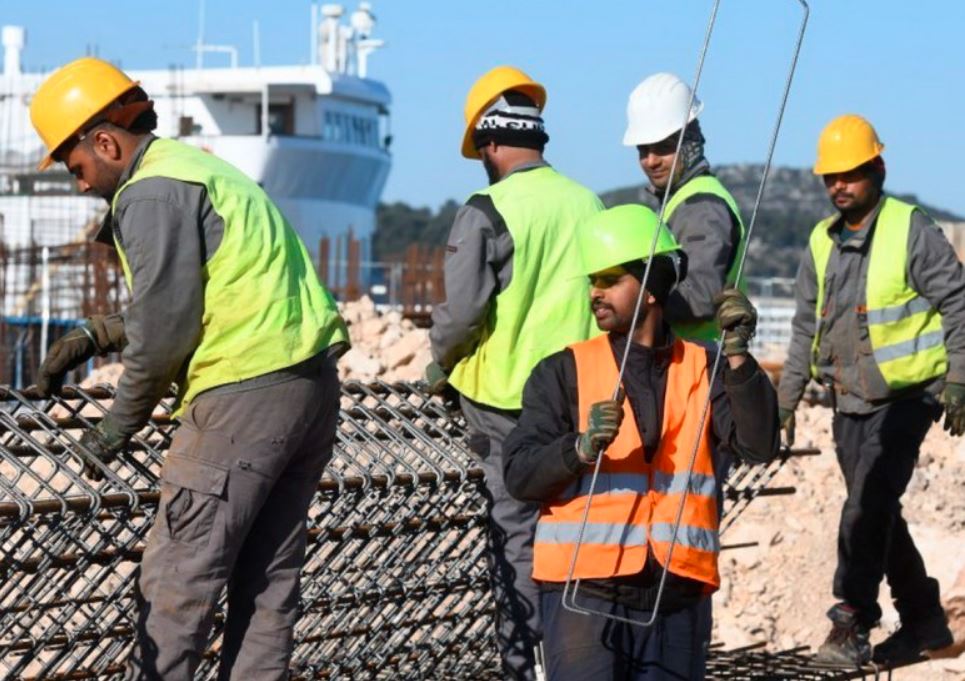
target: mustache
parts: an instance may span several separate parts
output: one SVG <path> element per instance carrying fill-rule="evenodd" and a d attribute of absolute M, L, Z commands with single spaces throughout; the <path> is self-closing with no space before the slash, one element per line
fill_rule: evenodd
<path fill-rule="evenodd" d="M 848 192 L 843 190 L 833 192 L 832 197 L 834 200 L 840 197 L 853 199 L 855 196 Z"/>
<path fill-rule="evenodd" d="M 604 309 L 613 310 L 612 306 L 606 303 L 600 299 L 595 299 L 591 301 L 591 308 L 594 312 L 598 309 Z"/>

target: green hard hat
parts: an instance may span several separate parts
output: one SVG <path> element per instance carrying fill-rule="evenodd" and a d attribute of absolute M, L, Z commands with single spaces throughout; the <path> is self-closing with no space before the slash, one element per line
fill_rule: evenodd
<path fill-rule="evenodd" d="M 633 260 L 645 260 L 649 257 L 655 232 L 657 233 L 657 242 L 654 256 L 680 250 L 680 246 L 666 225 L 661 223 L 656 213 L 646 206 L 634 204 L 616 206 L 595 214 L 578 228 L 579 249 L 582 255 L 582 274 L 589 275 Z"/>

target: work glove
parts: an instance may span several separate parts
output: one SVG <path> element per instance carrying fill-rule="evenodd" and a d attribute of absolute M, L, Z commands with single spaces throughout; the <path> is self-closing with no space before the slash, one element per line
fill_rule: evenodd
<path fill-rule="evenodd" d="M 114 351 L 121 351 L 126 344 L 122 319 L 119 315 L 103 316 L 91 316 L 84 324 L 70 331 L 51 345 L 44 360 L 39 369 L 36 385 L 38 391 L 44 398 L 60 392 L 67 373 L 96 355 Z"/>
<path fill-rule="evenodd" d="M 582 462 L 588 464 L 595 463 L 600 453 L 608 447 L 617 436 L 623 417 L 623 411 L 622 400 L 608 400 L 595 403 L 591 405 L 587 421 L 587 430 L 579 435 L 576 445 L 577 455 Z"/>
<path fill-rule="evenodd" d="M 729 357 L 749 354 L 749 343 L 756 330 L 758 316 L 756 310 L 744 293 L 735 288 L 729 288 L 724 290 L 715 297 L 715 302 L 718 306 L 717 315 L 718 324 L 723 331 L 723 336 L 721 341 L 723 354 Z"/>
<path fill-rule="evenodd" d="M 444 392 L 448 382 L 448 378 L 447 374 L 439 364 L 435 362 L 430 362 L 425 369 L 425 379 L 427 392 L 432 395 L 440 395 Z"/>
<path fill-rule="evenodd" d="M 101 481 L 104 477 L 103 472 L 96 462 L 107 464 L 115 460 L 118 452 L 122 450 L 130 438 L 119 429 L 111 417 L 107 414 L 97 426 L 85 432 L 80 439 L 80 453 L 85 462 L 82 474 L 89 479 L 96 482 Z"/>
<path fill-rule="evenodd" d="M 785 432 L 785 441 L 788 448 L 792 447 L 795 440 L 795 429 L 796 425 L 795 410 L 793 409 L 779 408 L 779 418 L 780 426 Z"/>
<path fill-rule="evenodd" d="M 953 436 L 960 436 L 965 434 L 965 384 L 955 383 L 946 383 L 940 399 L 945 408 L 945 421 L 943 427 Z"/>

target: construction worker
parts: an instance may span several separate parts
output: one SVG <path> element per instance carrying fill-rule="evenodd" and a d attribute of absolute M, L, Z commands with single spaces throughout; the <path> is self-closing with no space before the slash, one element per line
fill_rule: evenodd
<path fill-rule="evenodd" d="M 683 341 L 666 324 L 663 307 L 686 274 L 686 261 L 674 237 L 653 211 L 641 205 L 616 206 L 590 219 L 578 235 L 597 325 L 607 333 L 569 347 L 539 362 L 526 384 L 519 424 L 505 441 L 505 479 L 508 490 L 515 498 L 542 505 L 535 540 L 533 577 L 540 583 L 547 673 L 549 680 L 703 679 L 711 628 L 710 595 L 721 584 L 718 571 L 721 444 L 752 464 L 775 458 L 779 444 L 776 394 L 768 378 L 747 350 L 756 326 L 757 313 L 742 292 L 731 288 L 721 294 L 717 319 L 723 330 L 724 370 L 709 382 L 717 346 Z M 584 616 L 564 608 L 564 585 L 569 577 L 580 580 L 575 602 L 580 607 L 641 623 L 651 618 L 681 499 L 685 506 L 655 624 L 646 628 L 598 615 Z M 631 325 L 655 231 L 660 232 L 636 327 Z M 592 492 L 585 531 L 577 548 L 595 464 L 603 451 L 600 472 Z M 631 346 L 625 372 L 620 381 L 619 366 L 628 342 Z M 612 399 L 616 385 L 621 385 L 626 399 Z M 707 399 L 711 406 L 705 423 L 701 423 Z M 686 475 L 696 449 L 692 476 Z"/>
<path fill-rule="evenodd" d="M 631 93 L 627 107 L 628 124 L 623 139 L 624 145 L 637 147 L 640 165 L 650 182 L 648 191 L 658 206 L 669 192 L 664 218 L 674 236 L 691 258 L 688 277 L 672 294 L 665 307 L 666 318 L 678 335 L 689 339 L 716 340 L 719 332 L 715 323 L 715 296 L 724 288 L 734 284 L 741 255 L 745 247 L 745 230 L 736 200 L 714 175 L 704 154 L 704 138 L 697 118 L 704 105 L 695 97 L 691 106 L 692 91 L 689 86 L 672 73 L 657 73 L 643 80 Z M 685 120 L 684 137 L 679 156 L 676 151 L 681 127 Z"/>
<path fill-rule="evenodd" d="M 335 357 L 347 347 L 347 333 L 332 298 L 319 282 L 306 249 L 288 222 L 260 187 L 234 167 L 201 150 L 151 134 L 158 120 L 144 91 L 124 73 L 101 59 L 81 58 L 52 73 L 34 94 L 30 109 L 32 122 L 47 148 L 41 170 L 59 160 L 74 176 L 80 191 L 104 197 L 110 208 L 98 238 L 115 243 L 132 299 L 120 317 L 83 326 L 57 343 L 40 370 L 40 389 L 55 390 L 66 371 L 94 355 L 122 349 L 123 371 L 110 412 L 79 441 L 88 474 L 115 479 L 109 465 L 144 424 L 173 381 L 180 387 L 175 414 L 180 422 L 162 468 L 160 501 L 138 575 L 137 646 L 130 661 L 128 679 L 191 680 L 207 644 L 216 604 L 227 584 L 227 617 L 224 623 L 220 679 L 287 679 L 305 548 L 307 510 L 333 446 L 339 401 Z"/>
<path fill-rule="evenodd" d="M 794 412 L 810 378 L 827 387 L 834 410 L 833 430 L 838 460 L 848 489 L 838 533 L 838 559 L 833 592 L 839 602 L 828 611 L 833 629 L 819 651 L 821 661 L 848 665 L 863 664 L 871 658 L 869 633 L 881 616 L 877 593 L 883 577 L 887 577 L 901 621 L 900 629 L 874 649 L 874 659 L 884 663 L 916 658 L 921 651 L 944 647 L 953 643 L 940 602 L 938 581 L 929 577 L 903 518 L 899 501 L 911 477 L 924 436 L 945 407 L 945 428 L 957 436 L 965 432 L 965 273 L 952 248 L 930 217 L 917 207 L 884 194 L 885 164 L 881 156 L 884 147 L 870 123 L 856 115 L 843 115 L 830 122 L 820 135 L 814 173 L 821 176 L 837 212 L 815 225 L 797 275 L 793 334 L 779 389 L 780 416 L 790 445 L 794 440 Z"/>
<path fill-rule="evenodd" d="M 542 158 L 547 138 L 541 113 L 546 101 L 546 90 L 519 69 L 502 65 L 486 73 L 472 86 L 466 101 L 462 156 L 482 161 L 491 185 L 474 193 L 457 213 L 449 236 L 445 264 L 446 301 L 433 309 L 430 337 L 434 362 L 427 367 L 427 381 L 440 390 L 446 381 L 460 394 L 461 406 L 473 433 L 473 448 L 483 461 L 490 504 L 491 575 L 496 604 L 497 634 L 506 678 L 534 679 L 534 651 L 540 632 L 536 585 L 530 579 L 533 535 L 539 508 L 510 499 L 502 480 L 502 441 L 517 422 L 523 385 L 533 366 L 544 357 L 571 342 L 587 338 L 594 330 L 584 279 L 577 276 L 579 257 L 574 238 L 576 226 L 603 208 L 596 194 L 560 174 Z"/>

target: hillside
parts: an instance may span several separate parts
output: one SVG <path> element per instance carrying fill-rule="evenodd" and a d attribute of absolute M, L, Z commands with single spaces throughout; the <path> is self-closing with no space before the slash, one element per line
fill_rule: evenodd
<path fill-rule="evenodd" d="M 808 168 L 773 168 L 762 203 L 749 253 L 748 271 L 755 276 L 793 276 L 811 227 L 832 210 L 821 181 Z M 379 205 L 377 219 L 377 226 L 373 241 L 373 251 L 376 259 L 387 259 L 401 253 L 408 244 L 415 242 L 430 245 L 443 245 L 459 204 L 451 200 L 435 211 L 425 207 L 414 208 L 403 202 Z M 752 164 L 734 164 L 715 167 L 718 178 L 734 193 L 745 219 L 749 221 L 763 166 Z M 601 197 L 606 205 L 653 201 L 641 184 L 604 192 Z M 914 195 L 896 194 L 900 198 L 922 205 L 935 219 L 957 221 L 965 219 L 942 209 L 919 203 Z"/>
<path fill-rule="evenodd" d="M 813 225 L 833 211 L 821 180 L 806 168 L 772 168 L 760 209 L 749 254 L 748 269 L 755 276 L 794 276 L 802 249 Z M 715 167 L 715 174 L 733 193 L 741 209 L 745 221 L 749 223 L 763 167 L 757 164 L 738 164 Z M 601 197 L 607 206 L 636 202 L 654 202 L 642 184 L 604 192 Z M 921 205 L 937 220 L 961 221 L 965 219 L 947 211 L 920 203 L 914 195 L 897 193 L 896 197 Z"/>

